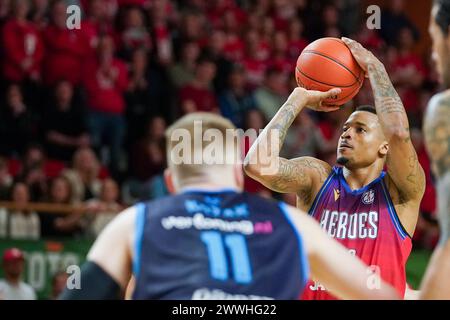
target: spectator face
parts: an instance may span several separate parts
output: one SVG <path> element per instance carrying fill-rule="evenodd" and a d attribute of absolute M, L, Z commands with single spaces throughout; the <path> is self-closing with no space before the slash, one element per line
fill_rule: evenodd
<path fill-rule="evenodd" d="M 44 161 L 44 156 L 43 152 L 39 147 L 33 146 L 34 147 L 30 147 L 27 151 L 25 160 L 25 164 L 27 168 L 35 168 L 41 167 Z"/>
<path fill-rule="evenodd" d="M 190 42 L 186 44 L 183 46 L 182 57 L 183 61 L 187 62 L 188 63 L 194 63 L 197 59 L 200 53 L 200 49 L 197 43 L 195 42 Z"/>
<path fill-rule="evenodd" d="M 251 110 L 247 112 L 246 121 L 246 128 L 250 128 L 255 130 L 259 130 L 264 128 L 265 124 L 265 122 L 263 114 L 258 110 Z"/>
<path fill-rule="evenodd" d="M 105 11 L 106 5 L 104 2 L 104 0 L 91 0 L 88 13 L 90 17 L 95 19 L 98 20 L 102 20 L 105 15 L 106 9 Z"/>
<path fill-rule="evenodd" d="M 125 21 L 125 25 L 126 29 L 136 28 L 140 28 L 144 27 L 144 20 L 142 12 L 138 9 L 136 8 L 132 8 L 128 10 Z"/>
<path fill-rule="evenodd" d="M 275 71 L 267 75 L 265 83 L 267 88 L 271 90 L 273 92 L 280 95 L 284 94 L 286 90 L 286 80 L 282 73 L 279 71 Z"/>
<path fill-rule="evenodd" d="M 147 56 L 147 51 L 143 49 L 139 49 L 135 51 L 134 52 L 132 58 L 132 68 L 134 72 L 138 71 L 141 72 L 145 72 L 147 68 L 148 61 Z"/>
<path fill-rule="evenodd" d="M 273 43 L 273 49 L 276 53 L 285 54 L 287 50 L 288 45 L 287 42 L 286 34 L 283 32 L 279 31 L 275 33 Z"/>
<path fill-rule="evenodd" d="M 270 39 L 274 33 L 275 31 L 275 27 L 272 18 L 268 17 L 266 17 L 264 18 L 263 27 L 263 33 L 265 37 Z"/>
<path fill-rule="evenodd" d="M 33 0 L 33 6 L 34 10 L 39 11 L 46 11 L 48 7 L 49 3 L 49 1 L 47 0 Z"/>
<path fill-rule="evenodd" d="M 289 25 L 289 33 L 290 37 L 294 39 L 300 37 L 302 37 L 301 36 L 303 32 L 303 25 L 300 19 L 295 18 L 293 19 L 292 19 Z"/>
<path fill-rule="evenodd" d="M 7 95 L 7 105 L 15 112 L 19 111 L 19 109 L 21 109 L 23 105 L 23 98 L 22 93 L 18 85 L 12 85 L 8 88 Z"/>
<path fill-rule="evenodd" d="M 3 265 L 5 274 L 8 278 L 17 279 L 19 279 L 24 269 L 24 260 L 22 259 L 13 259 L 15 260 L 4 261 Z"/>
<path fill-rule="evenodd" d="M 403 12 L 404 6 L 404 1 L 402 0 L 392 0 L 390 1 L 391 7 L 391 11 L 395 13 L 395 14 L 399 14 Z"/>
<path fill-rule="evenodd" d="M 114 180 L 110 179 L 106 179 L 103 183 L 102 185 L 101 200 L 107 203 L 113 203 L 117 201 L 119 195 L 119 191 L 117 183 Z"/>
<path fill-rule="evenodd" d="M 23 183 L 16 183 L 13 188 L 12 195 L 12 199 L 16 204 L 20 205 L 24 205 L 28 203 L 29 201 L 29 191 L 27 186 Z"/>
<path fill-rule="evenodd" d="M 226 39 L 225 38 L 225 34 L 224 32 L 219 30 L 215 30 L 211 35 L 209 43 L 209 45 L 212 51 L 217 54 L 222 54 Z"/>
<path fill-rule="evenodd" d="M 401 49 L 406 50 L 411 50 L 411 49 L 414 44 L 414 39 L 412 31 L 408 28 L 402 28 L 399 33 L 399 45 Z"/>
<path fill-rule="evenodd" d="M 432 58 L 436 65 L 436 69 L 439 75 L 440 81 L 446 88 L 450 88 L 450 33 L 445 34 L 437 23 L 435 19 L 439 9 L 438 5 L 434 5 L 432 12 L 432 16 L 430 20 L 429 31 L 430 35 L 432 39 Z"/>
<path fill-rule="evenodd" d="M 235 90 L 239 90 L 244 88 L 245 86 L 246 80 L 245 75 L 243 70 L 236 70 L 232 72 L 231 71 L 229 78 L 230 87 Z"/>
<path fill-rule="evenodd" d="M 114 53 L 114 44 L 112 38 L 109 36 L 105 36 L 101 38 L 99 42 L 98 49 L 99 60 L 103 62 L 111 61 L 113 57 Z"/>
<path fill-rule="evenodd" d="M 253 57 L 257 56 L 259 48 L 260 43 L 260 39 L 258 34 L 255 30 L 251 30 L 247 32 L 245 41 L 246 41 L 247 54 Z"/>
<path fill-rule="evenodd" d="M 65 272 L 58 272 L 54 277 L 52 283 L 52 294 L 54 298 L 55 298 L 59 297 L 66 287 L 68 276 L 69 275 Z"/>
<path fill-rule="evenodd" d="M 77 152 L 74 156 L 74 167 L 78 170 L 82 172 L 92 172 L 92 171 L 97 169 L 98 165 L 98 161 L 94 153 L 91 149 L 87 148 L 82 148 L 84 149 L 79 149 Z"/>
<path fill-rule="evenodd" d="M 67 15 L 66 10 L 66 6 L 63 1 L 57 1 L 53 6 L 51 11 L 51 15 L 53 23 L 58 27 L 62 29 L 67 27 L 66 26 L 66 17 Z"/>
<path fill-rule="evenodd" d="M 60 178 L 56 178 L 52 183 L 50 194 L 51 200 L 55 203 L 68 203 L 70 199 L 71 195 L 70 194 L 70 186 L 66 179 Z"/>
<path fill-rule="evenodd" d="M 201 36 L 202 32 L 202 18 L 200 15 L 194 14 L 187 14 L 184 19 L 184 25 L 183 29 L 188 39 L 197 39 Z"/>
<path fill-rule="evenodd" d="M 59 83 L 56 89 L 56 98 L 58 102 L 58 106 L 61 107 L 65 108 L 70 107 L 70 105 L 73 95 L 73 89 L 72 85 L 68 82 L 64 81 L 64 82 Z"/>
<path fill-rule="evenodd" d="M 149 134 L 153 139 L 158 140 L 164 138 L 164 136 L 166 129 L 166 124 L 165 120 L 161 117 L 156 117 L 152 119 L 151 120 L 149 124 Z"/>
<path fill-rule="evenodd" d="M 324 9 L 323 16 L 323 20 L 325 25 L 329 27 L 335 26 L 339 23 L 338 22 L 339 17 L 337 9 L 333 6 L 328 6 Z"/>
<path fill-rule="evenodd" d="M 235 32 L 238 28 L 238 24 L 234 13 L 232 10 L 228 10 L 224 13 L 223 18 L 224 31 L 232 33 Z"/>
<path fill-rule="evenodd" d="M 197 77 L 200 81 L 205 83 L 209 83 L 214 79 L 216 72 L 216 67 L 214 63 L 210 61 L 202 61 L 197 67 Z"/>
<path fill-rule="evenodd" d="M 13 10 L 14 16 L 18 19 L 26 19 L 27 16 L 29 12 L 30 7 L 29 6 L 28 0 L 16 0 L 14 1 L 13 2 Z"/>

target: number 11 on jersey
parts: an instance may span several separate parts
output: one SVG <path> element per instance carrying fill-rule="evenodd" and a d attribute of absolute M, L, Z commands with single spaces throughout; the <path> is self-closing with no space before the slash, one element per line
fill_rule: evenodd
<path fill-rule="evenodd" d="M 243 284 L 249 284 L 252 280 L 252 273 L 246 240 L 244 236 L 239 234 L 233 234 L 222 236 L 221 232 L 211 231 L 206 231 L 201 233 L 201 240 L 206 246 L 209 261 L 211 278 L 223 281 L 229 280 L 229 270 L 226 251 L 228 251 L 231 263 L 231 269 L 236 283 Z"/>

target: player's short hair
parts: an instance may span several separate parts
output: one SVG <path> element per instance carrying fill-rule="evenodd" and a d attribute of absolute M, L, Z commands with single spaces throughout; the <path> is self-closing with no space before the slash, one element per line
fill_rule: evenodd
<path fill-rule="evenodd" d="M 166 130 L 167 162 L 172 171 L 180 179 L 204 176 L 228 165 L 236 163 L 240 160 L 240 141 L 236 134 L 237 134 L 236 128 L 231 121 L 219 115 L 205 112 L 195 112 L 186 115 L 179 119 Z M 225 162 L 209 164 L 205 163 L 205 157 L 201 163 L 196 163 L 194 157 L 200 154 L 205 155 L 205 150 L 212 147 L 211 143 L 214 143 L 215 150 L 225 156 L 234 159 L 233 163 Z M 191 139 L 187 142 L 183 142 L 190 145 L 190 155 L 183 155 L 188 162 L 176 163 L 173 158 L 178 156 L 180 142 L 184 139 L 184 133 Z M 223 139 L 219 143 L 216 139 L 206 140 L 203 135 L 211 128 L 215 133 L 220 134 Z M 198 137 L 195 131 L 195 125 L 197 122 L 197 127 L 201 123 L 202 137 L 201 142 L 195 141 Z M 232 143 L 225 138 L 232 133 L 237 136 Z M 183 138 L 178 137 L 183 134 Z"/>
<path fill-rule="evenodd" d="M 355 112 L 358 111 L 364 111 L 372 113 L 376 115 L 377 115 L 376 108 L 374 106 L 370 105 L 360 105 L 362 106 L 358 106 L 355 110 Z"/>
<path fill-rule="evenodd" d="M 436 14 L 435 17 L 435 21 L 436 23 L 440 28 L 446 36 L 447 36 L 449 32 L 450 20 L 450 0 L 434 0 L 434 5 L 436 5 L 438 9 Z"/>

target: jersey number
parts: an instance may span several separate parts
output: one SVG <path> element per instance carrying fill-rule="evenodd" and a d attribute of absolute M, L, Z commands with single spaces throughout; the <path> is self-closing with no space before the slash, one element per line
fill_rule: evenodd
<path fill-rule="evenodd" d="M 201 239 L 206 246 L 209 260 L 211 278 L 223 281 L 228 280 L 229 276 L 226 249 L 228 249 L 235 282 L 241 284 L 249 284 L 252 280 L 252 273 L 245 236 L 236 234 L 226 235 L 222 237 L 221 233 L 214 231 L 206 231 L 201 233 Z"/>

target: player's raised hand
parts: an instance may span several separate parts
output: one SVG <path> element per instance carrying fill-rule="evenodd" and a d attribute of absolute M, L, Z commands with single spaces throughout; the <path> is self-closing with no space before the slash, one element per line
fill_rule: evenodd
<path fill-rule="evenodd" d="M 338 110 L 341 106 L 323 104 L 323 101 L 337 96 L 342 90 L 338 88 L 334 88 L 324 92 L 320 91 L 313 90 L 309 90 L 302 88 L 296 88 L 293 93 L 294 95 L 295 91 L 299 89 L 299 94 L 301 94 L 305 100 L 304 99 L 305 106 L 312 110 L 324 112 L 329 112 Z"/>
<path fill-rule="evenodd" d="M 354 40 L 344 37 L 340 38 L 348 47 L 352 53 L 355 59 L 363 70 L 365 71 L 367 78 L 367 73 L 368 65 L 373 63 L 377 64 L 381 64 L 381 62 L 376 57 L 373 53 L 366 49 L 358 42 Z"/>

